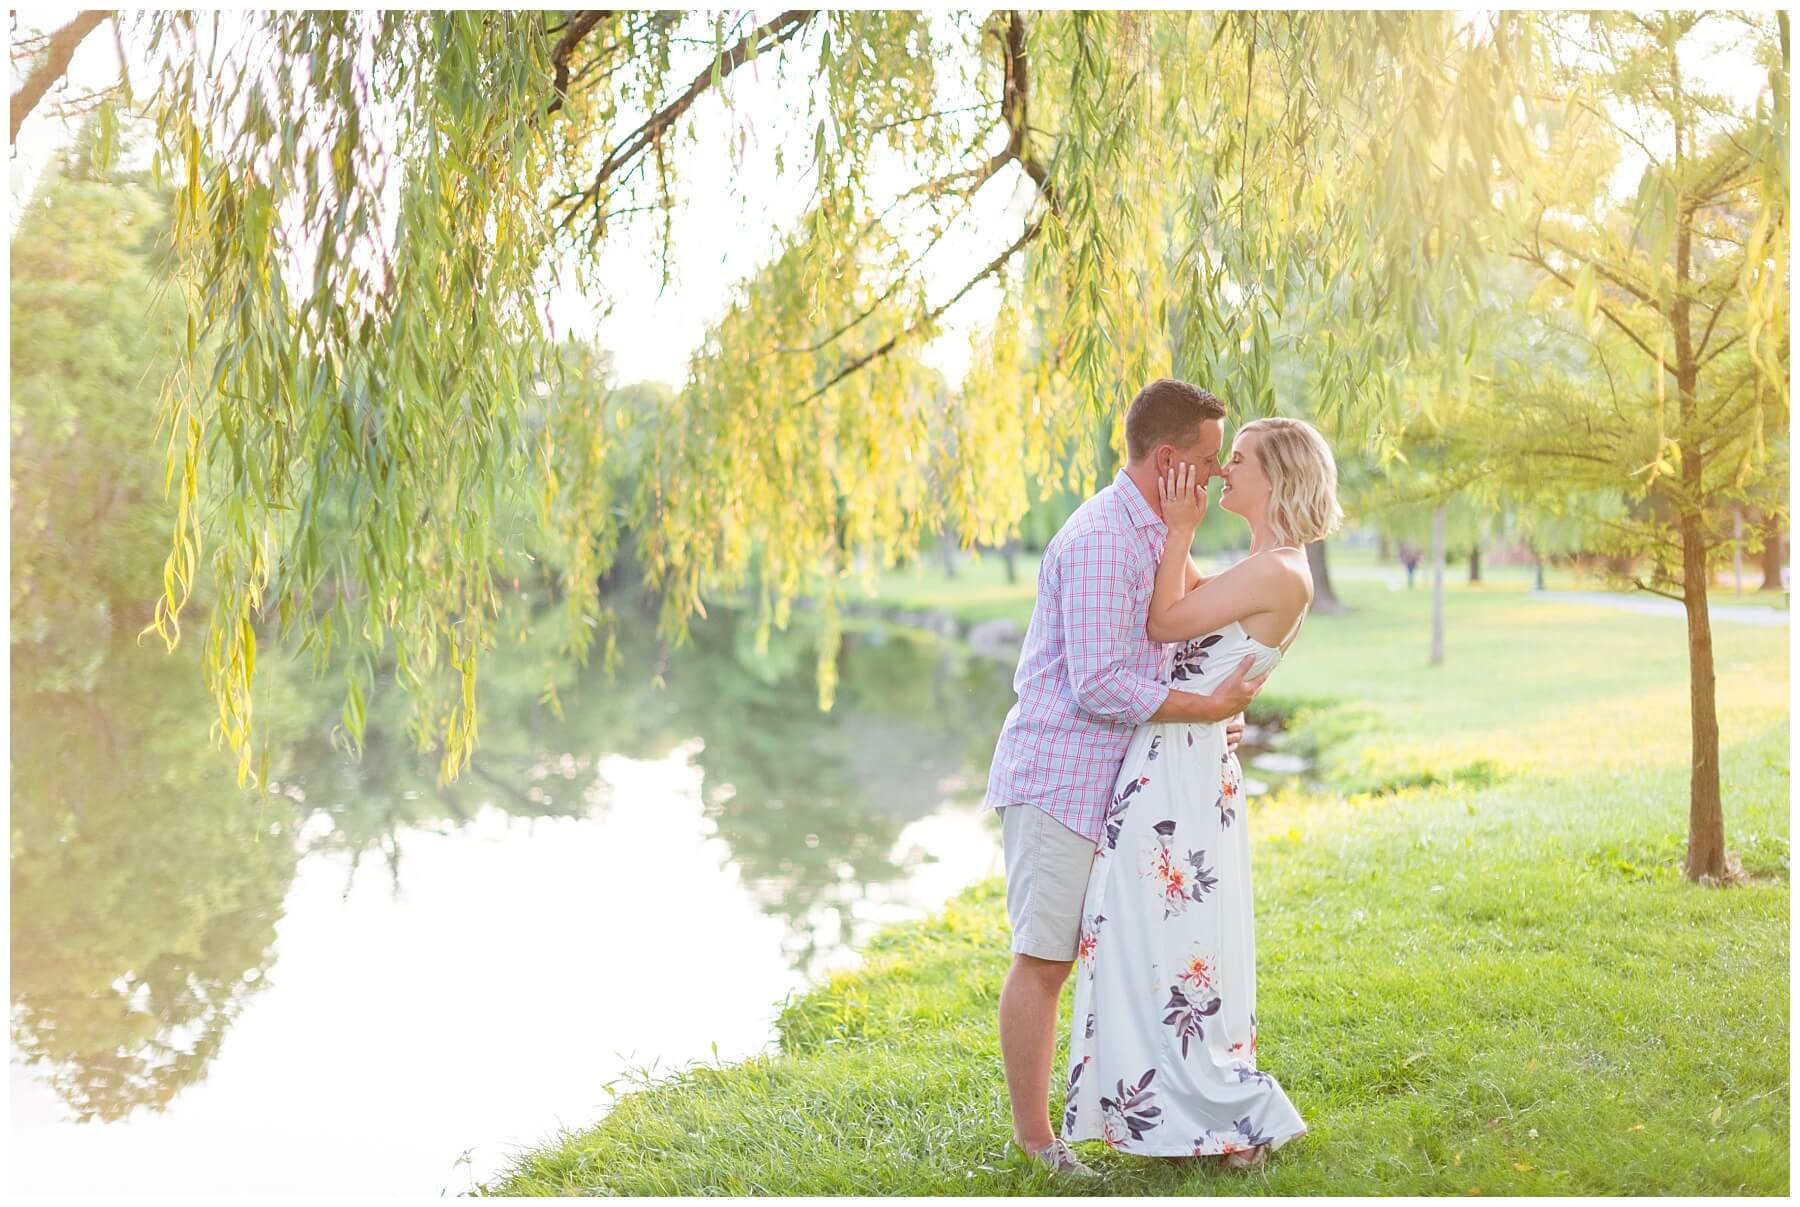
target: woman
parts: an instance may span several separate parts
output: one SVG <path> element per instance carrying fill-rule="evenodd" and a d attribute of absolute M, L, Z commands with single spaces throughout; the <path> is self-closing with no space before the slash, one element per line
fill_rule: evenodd
<path fill-rule="evenodd" d="M 1222 724 L 1150 723 L 1139 728 L 1125 757 L 1090 876 L 1082 914 L 1063 1140 L 1101 1139 L 1119 1151 L 1166 1158 L 1221 1154 L 1234 1167 L 1252 1167 L 1307 1127 L 1275 1079 L 1255 1067 L 1255 962 L 1247 816 L 1238 759 L 1226 750 Z M 1316 430 L 1302 421 L 1275 418 L 1252 421 L 1239 430 L 1223 474 L 1222 507 L 1244 518 L 1252 532 L 1249 557 L 1183 595 L 1188 552 L 1207 500 L 1193 465 L 1178 466 L 1158 485 L 1168 533 L 1146 622 L 1151 639 L 1178 643 L 1171 681 L 1203 693 L 1249 656 L 1253 678 L 1271 670 L 1297 635 L 1314 588 L 1302 546 L 1333 531 L 1341 518 L 1332 453 Z"/>

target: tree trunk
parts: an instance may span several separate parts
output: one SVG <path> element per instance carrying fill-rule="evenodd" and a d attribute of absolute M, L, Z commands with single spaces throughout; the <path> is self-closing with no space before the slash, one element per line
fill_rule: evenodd
<path fill-rule="evenodd" d="M 1471 548 L 1469 560 L 1469 583 L 1478 585 L 1481 581 L 1481 550 L 1479 544 L 1475 544 Z"/>
<path fill-rule="evenodd" d="M 1716 708 L 1715 668 L 1707 598 L 1706 549 L 1697 510 L 1690 510 L 1680 522 L 1683 559 L 1683 597 L 1687 618 L 1691 722 L 1690 830 L 1685 874 L 1691 881 L 1703 877 L 1724 878 L 1726 870 L 1719 765 L 1719 735 Z M 1691 453 L 1684 457 L 1683 476 L 1698 475 L 1698 455 Z"/>
<path fill-rule="evenodd" d="M 1314 587 L 1312 610 L 1332 614 L 1341 613 L 1348 610 L 1335 594 L 1330 578 L 1324 542 L 1320 541 L 1306 545 L 1305 549 Z"/>
<path fill-rule="evenodd" d="M 1016 585 L 1018 581 L 1017 557 L 1019 542 L 1014 538 L 1006 541 L 1002 549 L 1007 585 Z"/>
<path fill-rule="evenodd" d="M 1741 594 L 1743 590 L 1743 567 L 1742 546 L 1743 528 L 1741 507 L 1734 506 L 1732 510 L 1733 566 L 1734 593 Z"/>
<path fill-rule="evenodd" d="M 1683 598 L 1687 619 L 1690 684 L 1691 740 L 1690 827 L 1685 874 L 1689 880 L 1724 880 L 1727 869 L 1721 802 L 1715 670 L 1708 601 L 1711 578 L 1701 512 L 1706 501 L 1702 451 L 1690 436 L 1696 423 L 1698 372 L 1690 325 L 1691 301 L 1686 289 L 1691 265 L 1692 210 L 1679 209 L 1676 248 L 1676 286 L 1669 309 L 1669 321 L 1673 332 L 1683 447 L 1681 460 L 1682 496 L 1678 503 L 1683 569 Z M 1682 130 L 1677 123 L 1676 145 L 1679 158 Z M 1658 389 L 1665 388 L 1659 375 Z"/>
<path fill-rule="evenodd" d="M 1392 559 L 1392 549 L 1388 535 L 1384 532 L 1378 534 L 1379 542 L 1378 546 L 1377 559 L 1378 564 L 1386 564 Z"/>
<path fill-rule="evenodd" d="M 1783 556 L 1783 536 L 1779 517 L 1773 512 L 1765 513 L 1761 526 L 1763 535 L 1762 563 L 1763 581 L 1759 590 L 1765 591 L 1782 590 L 1781 571 L 1785 560 Z"/>
<path fill-rule="evenodd" d="M 1544 559 L 1542 553 L 1533 548 L 1533 555 L 1535 570 L 1535 578 L 1534 589 L 1540 593 L 1546 590 Z"/>
<path fill-rule="evenodd" d="M 1440 506 L 1433 511 L 1431 556 L 1432 560 L 1433 590 L 1431 633 L 1430 666 L 1441 666 L 1444 662 L 1444 588 L 1445 566 L 1445 533 L 1446 507 Z"/>
<path fill-rule="evenodd" d="M 957 576 L 955 560 L 955 541 L 949 529 L 946 528 L 940 532 L 940 553 L 946 578 L 953 579 Z"/>

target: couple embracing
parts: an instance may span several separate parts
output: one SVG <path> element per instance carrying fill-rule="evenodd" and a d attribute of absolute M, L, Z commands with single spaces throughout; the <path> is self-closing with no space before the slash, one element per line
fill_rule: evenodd
<path fill-rule="evenodd" d="M 1251 1167 L 1307 1127 L 1281 1087 L 1256 1065 L 1255 954 L 1246 805 L 1236 752 L 1244 709 L 1299 633 L 1314 589 L 1303 547 L 1333 531 L 1340 519 L 1333 455 L 1315 428 L 1294 419 L 1262 419 L 1241 425 L 1221 466 L 1226 408 L 1211 392 L 1164 378 L 1139 391 L 1125 418 L 1129 462 L 1110 484 L 1076 510 L 1044 550 L 1032 617 L 1014 682 L 1017 697 L 995 749 L 985 804 L 1000 810 L 1013 959 L 999 1001 L 999 1028 L 1016 1144 L 1060 1174 L 1093 1176 L 1066 1142 L 1099 1139 L 1118 1152 L 1157 1157 L 1221 1156 L 1230 1165 Z M 1218 576 L 1201 576 L 1188 554 L 1214 476 L 1225 479 L 1219 503 L 1250 526 L 1250 555 Z M 1048 1104 L 1060 991 L 1073 968 L 1076 978 L 1061 1138 L 1051 1131 Z"/>

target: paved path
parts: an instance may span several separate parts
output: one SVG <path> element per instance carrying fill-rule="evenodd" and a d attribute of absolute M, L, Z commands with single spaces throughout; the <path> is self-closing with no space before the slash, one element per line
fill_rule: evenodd
<path fill-rule="evenodd" d="M 1661 615 L 1679 618 L 1685 618 L 1684 606 L 1675 601 L 1652 596 L 1640 596 L 1598 592 L 1532 591 L 1527 593 L 1527 597 L 1549 602 L 1577 604 L 1603 607 L 1649 615 Z M 1790 612 L 1783 610 L 1763 607 L 1720 605 L 1715 603 L 1710 606 L 1710 615 L 1713 622 L 1725 621 L 1772 627 L 1788 627 Z"/>

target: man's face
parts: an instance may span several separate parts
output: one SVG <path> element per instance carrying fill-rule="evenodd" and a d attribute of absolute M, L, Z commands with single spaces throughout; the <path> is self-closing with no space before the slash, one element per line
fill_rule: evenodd
<path fill-rule="evenodd" d="M 1221 474 L 1219 455 L 1223 445 L 1223 419 L 1209 419 L 1202 422 L 1196 442 L 1184 446 L 1170 445 L 1159 446 L 1154 455 L 1158 476 L 1165 474 L 1172 468 L 1183 463 L 1195 465 L 1199 471 L 1196 485 L 1203 492 L 1212 478 Z"/>

